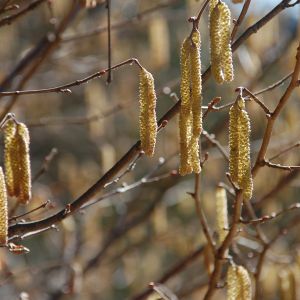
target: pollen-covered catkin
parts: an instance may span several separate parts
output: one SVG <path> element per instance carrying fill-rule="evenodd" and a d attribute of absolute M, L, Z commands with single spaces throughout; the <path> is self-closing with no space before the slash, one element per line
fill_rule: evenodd
<path fill-rule="evenodd" d="M 212 10 L 210 16 L 210 27 L 209 25 L 210 33 L 210 38 L 211 48 L 210 46 L 211 65 L 212 73 L 215 79 L 219 84 L 223 83 L 224 79 L 222 74 L 222 70 L 221 51 L 222 51 L 221 46 L 221 37 L 220 33 L 221 29 L 220 16 L 220 11 L 218 5 L 216 5 Z"/>
<path fill-rule="evenodd" d="M 243 266 L 237 266 L 237 278 L 239 282 L 240 288 L 240 293 L 237 299 L 246 300 L 251 300 L 252 298 L 252 297 L 251 279 L 248 272 Z"/>
<path fill-rule="evenodd" d="M 6 187 L 5 180 L 2 168 L 0 166 L 0 245 L 6 245 L 8 240 L 8 220 L 7 201 L 7 192 Z"/>
<path fill-rule="evenodd" d="M 26 204 L 30 200 L 31 196 L 31 173 L 30 166 L 29 145 L 30 141 L 29 134 L 28 130 L 25 124 L 21 123 L 17 123 L 13 120 L 8 120 L 4 128 L 4 158 L 6 181 L 7 188 L 9 196 L 16 196 L 21 203 Z"/>
<path fill-rule="evenodd" d="M 18 191 L 18 185 L 15 181 L 14 176 L 15 171 L 18 167 L 17 156 L 15 150 L 14 143 L 14 139 L 16 131 L 16 123 L 12 120 L 8 120 L 5 125 L 4 128 L 4 163 L 6 180 L 7 190 L 9 196 L 17 196 L 19 192 Z"/>
<path fill-rule="evenodd" d="M 180 139 L 180 166 L 179 171 L 181 175 L 185 175 L 191 173 L 191 172 L 200 173 L 201 170 L 199 152 L 199 140 L 202 129 L 202 112 L 201 108 L 202 102 L 202 90 L 201 67 L 200 52 L 201 40 L 199 31 L 195 29 L 192 33 L 191 37 L 186 38 L 183 43 L 181 49 L 180 63 L 181 65 L 181 84 L 180 88 L 181 96 L 181 104 L 179 121 Z"/>
<path fill-rule="evenodd" d="M 192 172 L 192 168 L 190 158 L 190 150 L 189 146 L 191 138 L 192 132 L 192 123 L 191 102 L 190 81 L 191 75 L 190 64 L 191 60 L 190 53 L 190 47 L 191 47 L 189 38 L 186 38 L 183 43 L 181 49 L 180 57 L 181 75 L 180 91 L 181 97 L 181 102 L 179 120 L 180 144 L 180 164 L 179 171 L 181 175 L 185 175 Z"/>
<path fill-rule="evenodd" d="M 251 300 L 252 296 L 251 279 L 247 270 L 242 266 L 231 265 L 228 267 L 227 274 L 227 300 Z"/>
<path fill-rule="evenodd" d="M 211 51 L 211 62 L 212 72 L 217 83 L 221 84 L 225 81 L 229 82 L 233 80 L 234 75 L 233 70 L 232 56 L 231 43 L 230 31 L 231 19 L 231 14 L 229 8 L 224 2 L 220 1 L 212 8 L 210 16 L 210 29 Z"/>
<path fill-rule="evenodd" d="M 199 140 L 202 130 L 202 111 L 201 107 L 202 103 L 202 89 L 201 66 L 200 53 L 201 39 L 199 30 L 194 30 L 192 34 L 191 43 L 191 98 L 192 103 L 191 107 L 192 111 L 192 128 L 191 151 L 191 163 L 194 173 L 200 173 L 201 170 L 199 152 Z"/>
<path fill-rule="evenodd" d="M 239 188 L 243 189 L 243 196 L 245 200 L 249 200 L 252 196 L 253 184 L 251 172 L 250 151 L 250 120 L 248 114 L 245 109 L 245 102 L 243 98 L 239 96 L 235 103 L 231 106 L 229 113 L 229 146 L 230 150 L 229 163 L 229 170 L 232 181 L 237 184 Z"/>
<path fill-rule="evenodd" d="M 28 130 L 26 125 L 22 123 L 17 123 L 16 140 L 16 144 L 18 148 L 19 160 L 19 171 L 18 178 L 20 181 L 20 190 L 18 198 L 21 203 L 26 204 L 31 198 L 31 175 L 30 158 L 29 149 L 30 139 Z"/>
<path fill-rule="evenodd" d="M 228 216 L 227 199 L 226 192 L 224 188 L 220 187 L 218 187 L 216 193 L 216 213 L 217 231 L 219 239 L 219 244 L 221 244 L 225 239 L 227 235 L 228 231 Z"/>
<path fill-rule="evenodd" d="M 139 120 L 140 126 L 140 131 L 141 147 L 145 154 L 149 156 L 153 156 L 155 148 L 157 131 L 156 110 L 156 96 L 154 84 L 154 80 L 152 74 L 145 69 L 143 67 L 140 72 L 139 92 L 140 112 L 140 116 Z"/>
<path fill-rule="evenodd" d="M 231 265 L 228 267 L 227 274 L 227 300 L 237 300 L 241 290 L 241 286 L 239 281 L 237 277 L 237 266 L 235 265 Z M 238 299 L 241 300 L 243 299 Z"/>

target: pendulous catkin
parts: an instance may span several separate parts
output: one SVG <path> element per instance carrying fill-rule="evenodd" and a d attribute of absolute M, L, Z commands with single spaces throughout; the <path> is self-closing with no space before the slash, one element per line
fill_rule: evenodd
<path fill-rule="evenodd" d="M 219 245 L 224 241 L 227 235 L 228 231 L 228 213 L 227 200 L 226 191 L 223 187 L 218 187 L 216 193 L 216 213 L 217 231 L 218 235 Z"/>
<path fill-rule="evenodd" d="M 201 42 L 199 30 L 193 30 L 191 37 L 186 38 L 183 43 L 181 49 L 180 61 L 181 67 L 181 83 L 180 87 L 181 99 L 181 104 L 179 120 L 180 140 L 180 166 L 179 171 L 181 175 L 185 175 L 191 173 L 191 172 L 200 173 L 201 170 L 199 152 L 199 140 L 202 130 L 202 112 L 201 108 L 202 102 L 202 88 L 201 69 L 200 50 Z"/>
<path fill-rule="evenodd" d="M 251 300 L 252 296 L 251 279 L 247 270 L 242 266 L 231 265 L 228 267 L 227 274 L 227 300 Z"/>
<path fill-rule="evenodd" d="M 248 114 L 245 109 L 245 103 L 244 99 L 240 95 L 230 109 L 229 114 L 229 146 L 230 150 L 229 163 L 229 170 L 232 181 L 237 184 L 239 188 L 243 190 L 243 196 L 246 201 L 252 198 L 253 182 L 251 173 L 250 150 L 250 134 L 251 130 L 250 125 L 250 120 Z"/>
<path fill-rule="evenodd" d="M 0 166 L 0 244 L 1 246 L 6 245 L 7 245 L 8 239 L 8 220 L 7 201 L 7 192 L 6 187 L 5 180 L 2 168 Z"/>
<path fill-rule="evenodd" d="M 156 110 L 156 95 L 155 91 L 154 80 L 152 74 L 145 69 L 143 67 L 140 72 L 139 91 L 140 115 L 139 121 L 140 125 L 140 133 L 141 147 L 145 154 L 149 156 L 153 156 L 155 148 L 157 131 Z"/>
<path fill-rule="evenodd" d="M 31 173 L 30 166 L 29 145 L 30 141 L 29 134 L 28 130 L 25 124 L 21 123 L 16 123 L 12 120 L 9 120 L 5 126 L 4 132 L 4 136 L 5 145 L 4 150 L 6 183 L 9 196 L 16 196 L 21 203 L 26 204 L 31 198 Z"/>
<path fill-rule="evenodd" d="M 234 77 L 233 68 L 232 56 L 231 43 L 230 28 L 231 22 L 231 14 L 229 8 L 224 2 L 220 1 L 217 4 L 211 3 L 210 24 L 211 55 L 211 64 L 212 72 L 217 83 L 221 84 L 225 81 L 228 82 L 232 81 Z"/>

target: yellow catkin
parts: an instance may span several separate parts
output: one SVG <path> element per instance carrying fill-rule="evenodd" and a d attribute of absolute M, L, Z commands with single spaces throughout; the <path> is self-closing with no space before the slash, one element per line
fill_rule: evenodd
<path fill-rule="evenodd" d="M 19 174 L 18 176 L 20 180 L 20 190 L 18 198 L 21 203 L 26 204 L 31 198 L 31 175 L 30 158 L 29 149 L 30 139 L 28 130 L 26 125 L 22 123 L 18 123 L 16 133 L 16 143 L 18 148 L 19 160 Z"/>
<path fill-rule="evenodd" d="M 139 94 L 140 110 L 140 131 L 141 147 L 145 154 L 149 156 L 153 156 L 155 148 L 157 131 L 156 110 L 156 96 L 154 84 L 154 80 L 152 74 L 147 71 L 146 69 L 142 68 L 140 72 Z"/>
<path fill-rule="evenodd" d="M 8 239 L 8 220 L 7 201 L 7 193 L 4 175 L 1 166 L 0 169 L 0 246 L 7 245 Z"/>
<path fill-rule="evenodd" d="M 224 79 L 222 73 L 221 50 L 222 52 L 221 45 L 221 41 L 220 30 L 221 32 L 220 26 L 221 28 L 220 19 L 220 12 L 219 7 L 220 6 L 216 5 L 211 12 L 210 19 L 210 27 L 209 25 L 210 33 L 210 41 L 211 45 L 210 49 L 211 61 L 211 65 L 212 73 L 215 79 L 219 84 L 223 83 Z"/>
<path fill-rule="evenodd" d="M 210 20 L 210 29 L 211 51 L 211 64 L 212 72 L 217 83 L 221 84 L 225 81 L 229 82 L 233 80 L 234 75 L 233 70 L 232 55 L 231 44 L 230 31 L 231 19 L 231 15 L 230 11 L 228 7 L 224 2 L 220 1 L 215 5 L 211 11 Z"/>
<path fill-rule="evenodd" d="M 242 266 L 238 266 L 236 269 L 237 278 L 239 282 L 240 288 L 240 293 L 237 299 L 244 300 L 250 300 L 252 299 L 252 295 L 251 280 L 250 276 L 247 270 Z"/>
<path fill-rule="evenodd" d="M 218 187 L 216 193 L 216 213 L 217 231 L 219 239 L 219 244 L 221 244 L 225 239 L 227 235 L 228 231 L 228 215 L 227 198 L 225 189 L 221 187 Z"/>
<path fill-rule="evenodd" d="M 247 270 L 242 266 L 231 265 L 228 267 L 227 274 L 227 300 L 251 300 L 252 296 L 251 279 Z"/>
<path fill-rule="evenodd" d="M 201 39 L 200 34 L 198 30 L 194 30 L 192 34 L 191 53 L 190 51 L 191 63 L 191 99 L 192 103 L 191 107 L 192 111 L 192 127 L 191 152 L 191 163 L 194 173 L 200 173 L 201 170 L 199 152 L 199 140 L 202 130 L 202 111 L 201 107 L 202 103 L 202 89 L 201 66 L 200 53 Z"/>
<path fill-rule="evenodd" d="M 231 13 L 229 7 L 223 2 L 221 2 L 219 6 L 220 11 L 221 37 L 221 59 L 223 70 L 224 81 L 228 82 L 232 81 L 234 77 L 233 68 L 232 54 L 231 43 L 231 34 L 230 30 L 231 22 Z"/>
<path fill-rule="evenodd" d="M 15 149 L 13 145 L 14 143 L 14 139 L 16 131 L 16 125 L 14 121 L 12 120 L 8 120 L 5 125 L 4 128 L 4 161 L 6 180 L 8 194 L 11 196 L 17 196 L 18 194 L 18 186 L 15 182 L 14 177 L 14 171 L 18 166 L 17 158 L 16 153 L 14 153 Z"/>
<path fill-rule="evenodd" d="M 179 171 L 181 175 L 185 175 L 191 173 L 191 172 L 200 173 L 201 170 L 199 152 L 199 140 L 202 129 L 202 109 L 201 111 L 202 99 L 201 62 L 200 57 L 200 50 L 201 42 L 199 30 L 194 30 L 190 38 L 185 39 L 181 48 L 181 56 L 180 60 L 181 66 L 181 85 L 180 89 L 181 95 L 181 105 L 179 121 L 180 137 L 180 166 Z"/>
<path fill-rule="evenodd" d="M 295 275 L 292 269 L 288 268 L 285 270 L 280 271 L 278 275 L 279 279 L 280 289 L 280 299 L 285 300 L 292 300 L 297 299 L 296 290 L 297 290 L 296 285 L 296 280 Z"/>
<path fill-rule="evenodd" d="M 241 285 L 239 279 L 238 281 L 237 272 L 237 266 L 233 265 L 231 265 L 228 267 L 227 274 L 227 300 L 237 300 L 239 295 L 240 295 L 241 289 Z M 242 300 L 244 299 L 240 299 L 238 300 Z"/>
<path fill-rule="evenodd" d="M 191 74 L 190 65 L 191 58 L 190 55 L 190 47 L 191 47 L 189 38 L 184 40 L 181 49 L 180 59 L 181 71 L 181 82 L 180 87 L 181 101 L 179 121 L 180 141 L 180 164 L 179 171 L 181 175 L 185 175 L 192 172 L 192 168 L 190 160 L 190 150 L 189 146 L 191 138 L 192 132 L 192 122 L 191 103 L 190 82 Z"/>
<path fill-rule="evenodd" d="M 233 182 L 237 184 L 239 188 L 243 189 L 243 196 L 245 200 L 249 200 L 252 196 L 253 184 L 251 172 L 250 151 L 250 120 L 248 114 L 245 109 L 245 101 L 240 95 L 237 100 L 230 109 L 229 114 L 229 146 L 230 150 L 229 165 L 229 171 Z"/>

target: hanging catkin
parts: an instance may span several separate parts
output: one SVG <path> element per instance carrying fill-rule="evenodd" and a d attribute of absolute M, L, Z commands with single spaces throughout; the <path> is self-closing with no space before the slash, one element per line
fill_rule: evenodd
<path fill-rule="evenodd" d="M 15 136 L 16 130 L 16 123 L 12 120 L 8 120 L 5 125 L 4 128 L 4 161 L 5 171 L 7 190 L 9 196 L 17 196 L 19 193 L 19 188 L 18 184 L 15 180 L 14 177 L 14 173 L 17 171 L 18 167 L 17 154 L 15 149 L 13 146 L 13 141 Z"/>
<path fill-rule="evenodd" d="M 140 112 L 140 116 L 139 120 L 140 124 L 140 131 L 141 147 L 145 154 L 149 156 L 153 156 L 155 148 L 157 131 L 156 110 L 156 96 L 154 84 L 154 80 L 152 74 L 145 69 L 143 67 L 140 72 L 139 92 Z"/>
<path fill-rule="evenodd" d="M 201 172 L 199 153 L 199 138 L 202 131 L 202 112 L 201 108 L 202 100 L 201 62 L 200 57 L 200 48 L 201 42 L 199 30 L 194 29 L 191 36 L 184 40 L 181 49 L 181 55 L 180 59 L 181 69 L 181 84 L 180 88 L 181 96 L 181 104 L 179 121 L 180 137 L 180 167 L 179 171 L 182 176 L 192 172 L 199 173 Z"/>
<path fill-rule="evenodd" d="M 219 239 L 219 245 L 224 241 L 227 235 L 228 231 L 228 216 L 227 199 L 226 192 L 224 188 L 220 187 L 218 187 L 216 193 L 216 211 L 217 231 Z"/>
<path fill-rule="evenodd" d="M 14 120 L 9 120 L 6 125 L 4 131 L 5 139 L 5 152 L 4 156 L 5 160 L 5 166 L 6 180 L 8 192 L 10 196 L 16 196 L 21 203 L 26 204 L 30 200 L 31 196 L 31 172 L 30 168 L 29 145 L 30 141 L 29 134 L 28 130 L 25 124 L 21 123 L 16 124 Z"/>
<path fill-rule="evenodd" d="M 231 44 L 230 32 L 231 18 L 231 14 L 229 8 L 224 2 L 220 1 L 217 4 L 211 3 L 210 26 L 211 53 L 211 64 L 212 72 L 216 81 L 220 84 L 225 81 L 229 82 L 232 81 L 234 76 L 233 71 L 232 55 Z"/>
<path fill-rule="evenodd" d="M 250 120 L 248 114 L 245 109 L 245 103 L 244 99 L 239 95 L 238 98 L 235 102 L 230 109 L 229 114 L 229 146 L 230 150 L 229 165 L 229 171 L 233 182 L 237 184 L 239 188 L 243 189 L 243 196 L 245 200 L 249 200 L 252 196 L 253 184 L 251 172 L 250 151 Z"/>
<path fill-rule="evenodd" d="M 251 279 L 247 270 L 242 266 L 231 265 L 228 267 L 227 274 L 227 300 L 251 300 L 252 296 Z"/>
<path fill-rule="evenodd" d="M 190 150 L 189 145 L 191 138 L 192 130 L 191 126 L 192 122 L 191 103 L 190 84 L 190 72 L 191 74 L 190 65 L 191 60 L 190 55 L 190 42 L 189 38 L 184 40 L 181 49 L 180 59 L 181 73 L 181 82 L 180 87 L 181 101 L 179 121 L 180 141 L 180 166 L 179 171 L 181 175 L 185 175 L 192 172 L 192 168 L 190 158 Z"/>
<path fill-rule="evenodd" d="M 8 220 L 7 201 L 7 192 L 6 187 L 5 180 L 2 168 L 0 166 L 0 246 L 7 245 L 8 237 Z"/>

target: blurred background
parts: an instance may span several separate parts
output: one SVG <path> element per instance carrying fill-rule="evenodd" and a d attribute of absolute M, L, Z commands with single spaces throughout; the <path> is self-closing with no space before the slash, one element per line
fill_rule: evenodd
<path fill-rule="evenodd" d="M 189 255 L 194 254 L 189 263 L 163 283 L 181 299 L 202 299 L 212 266 L 212 257 L 205 247 L 205 240 L 195 210 L 194 200 L 188 193 L 194 191 L 194 175 L 178 177 L 178 121 L 176 116 L 158 136 L 155 156 L 151 159 L 143 156 L 130 166 L 120 180 L 110 184 L 96 200 L 102 197 L 103 201 L 87 207 L 65 220 L 55 228 L 24 239 L 21 244 L 30 249 L 30 253 L 18 255 L 0 249 L 0 299 L 160 299 L 157 293 L 140 298 L 136 296 L 147 289 L 150 282 L 158 282 L 170 269 Z M 2 97 L 0 102 L 1 116 L 12 111 L 18 120 L 26 123 L 30 129 L 32 173 L 34 178 L 32 202 L 25 207 L 16 207 L 16 199 L 9 199 L 10 212 L 14 215 L 25 213 L 50 200 L 49 205 L 21 218 L 25 220 L 36 220 L 52 214 L 80 196 L 120 159 L 139 138 L 138 69 L 135 65 L 127 65 L 112 72 L 113 80 L 108 84 L 106 75 L 71 89 L 73 93 L 55 93 Z M 9 24 L 4 19 L 37 1 L 0 0 L 0 7 L 13 6 L 8 10 L 2 10 L 0 16 L 0 89 L 4 91 L 53 87 L 80 79 L 106 68 L 108 64 L 107 17 L 106 1 L 83 1 L 80 5 L 74 0 L 56 0 L 40 1 L 37 6 Z M 190 33 L 191 25 L 186 19 L 198 14 L 202 1 L 189 0 L 159 1 L 135 0 L 111 0 L 111 44 L 112 66 L 134 56 L 154 76 L 158 98 L 157 113 L 159 118 L 178 100 L 180 76 L 179 54 L 182 41 Z M 243 86 L 254 92 L 264 89 L 283 78 L 293 70 L 296 50 L 299 40 L 299 4 L 282 12 L 240 46 L 234 55 L 235 79 L 230 84 L 218 85 L 210 78 L 205 84 L 203 99 L 205 106 L 215 97 L 221 97 L 220 106 L 236 99 L 235 87 Z M 261 279 L 263 299 L 286 299 L 282 290 L 286 279 L 292 272 L 295 286 L 299 285 L 299 236 L 294 227 L 275 243 L 265 261 Z M 253 202 L 259 216 L 281 210 L 298 201 L 299 185 L 298 171 L 289 172 L 264 167 L 256 177 Z M 225 174 L 229 166 L 216 147 L 203 136 L 202 141 L 202 157 L 206 151 L 209 155 L 202 172 L 201 200 L 211 230 L 215 232 L 215 187 L 221 182 L 228 184 Z M 300 90 L 297 89 L 276 124 L 268 152 L 268 158 L 299 141 Z M 253 271 L 262 248 L 252 226 L 245 226 L 232 254 L 239 263 L 246 261 L 249 269 Z M 228 142 L 228 109 L 209 113 L 204 123 L 204 129 L 215 137 L 226 150 Z M 252 101 L 247 104 L 252 126 L 251 147 L 253 161 L 260 145 L 266 122 L 264 112 Z M 275 7 L 280 1 L 264 1 L 252 0 L 248 14 L 238 31 L 236 38 Z M 209 50 L 208 13 L 206 9 L 200 23 L 202 42 L 201 54 L 203 72 L 210 65 Z M 270 239 L 300 212 L 294 210 L 261 226 Z M 288 85 L 286 81 L 279 86 L 258 96 L 273 110 Z M 275 162 L 296 165 L 300 164 L 299 151 L 297 147 L 280 157 Z M 230 6 L 234 20 L 239 16 L 242 5 L 224 1 Z M 225 299 L 225 289 L 219 289 L 215 299 Z M 47 171 L 40 173 L 48 157 Z M 229 207 L 234 199 L 228 193 Z"/>

